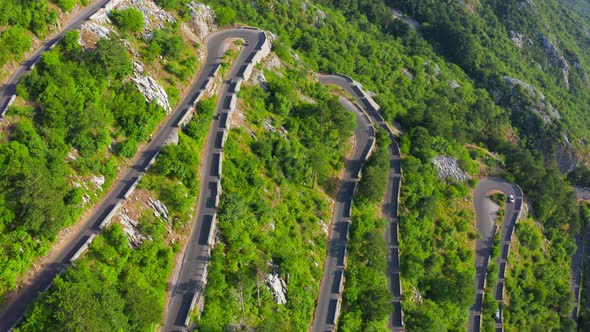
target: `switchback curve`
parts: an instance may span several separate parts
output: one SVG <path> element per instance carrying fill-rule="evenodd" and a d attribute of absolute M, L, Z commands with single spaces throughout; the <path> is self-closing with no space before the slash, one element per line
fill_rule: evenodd
<path fill-rule="evenodd" d="M 385 235 L 385 239 L 388 246 L 388 276 L 390 284 L 389 287 L 393 295 L 392 303 L 395 309 L 390 316 L 389 323 L 390 330 L 399 331 L 403 330 L 403 313 L 401 305 L 402 296 L 400 270 L 399 245 L 399 219 L 398 215 L 399 205 L 399 197 L 401 189 L 401 180 L 402 174 L 400 150 L 392 130 L 388 124 L 378 112 L 379 106 L 363 88 L 361 84 L 349 77 L 344 75 L 318 75 L 318 79 L 323 84 L 340 86 L 357 100 L 357 105 L 363 109 L 369 117 L 374 126 L 378 126 L 389 134 L 392 143 L 388 146 L 390 169 L 388 176 L 383 208 L 383 212 L 388 225 Z"/>
<path fill-rule="evenodd" d="M 261 50 L 268 52 L 270 49 L 264 32 L 250 28 L 223 30 L 208 36 L 206 40 L 207 48 L 207 58 L 197 78 L 194 82 L 186 96 L 178 105 L 176 109 L 167 116 L 162 125 L 153 136 L 152 140 L 139 152 L 133 164 L 128 170 L 111 188 L 91 215 L 77 231 L 67 238 L 61 250 L 55 255 L 53 260 L 46 264 L 29 285 L 19 290 L 14 299 L 0 315 L 0 331 L 7 331 L 14 327 L 22 318 L 28 306 L 36 299 L 40 292 L 48 289 L 52 284 L 55 277 L 71 265 L 71 261 L 83 251 L 94 237 L 109 223 L 111 218 L 123 201 L 133 190 L 142 176 L 153 162 L 155 157 L 172 134 L 194 109 L 195 104 L 212 81 L 212 77 L 218 70 L 222 59 L 223 43 L 227 38 L 240 38 L 248 41 L 233 66 L 230 75 L 237 76 L 249 76 L 255 61 L 259 60 L 262 55 Z M 238 81 L 224 84 L 226 93 L 220 95 L 220 99 L 227 106 L 229 86 L 233 89 L 240 89 Z M 211 152 L 206 161 L 208 167 L 211 161 Z"/>
<path fill-rule="evenodd" d="M 356 115 L 357 127 L 355 133 L 356 142 L 353 153 L 346 164 L 345 172 L 336 197 L 329 236 L 328 250 L 326 258 L 311 331 L 330 331 L 335 329 L 342 298 L 342 293 L 344 281 L 344 270 L 346 265 L 347 245 L 351 221 L 351 213 L 353 198 L 357 188 L 363 165 L 373 149 L 375 142 L 375 131 L 368 116 L 357 106 L 341 96 L 339 100 L 343 106 Z"/>
<path fill-rule="evenodd" d="M 523 193 L 519 187 L 501 178 L 487 178 L 479 181 L 474 193 L 474 203 L 477 216 L 477 228 L 480 236 L 476 243 L 475 268 L 476 266 L 475 287 L 476 291 L 474 304 L 471 308 L 468 323 L 470 331 L 481 331 L 482 321 L 482 309 L 487 272 L 492 246 L 496 233 L 495 224 L 496 212 L 492 210 L 493 204 L 489 197 L 490 192 L 499 191 L 508 196 L 513 194 L 514 202 L 505 202 L 505 215 L 501 229 L 500 254 L 496 261 L 500 270 L 497 284 L 494 287 L 494 297 L 501 304 L 503 299 L 504 289 L 504 281 L 508 255 L 510 248 L 510 241 L 516 224 L 522 211 L 523 201 Z M 502 314 L 496 323 L 496 330 L 502 330 Z"/>
<path fill-rule="evenodd" d="M 207 281 L 207 275 L 208 263 L 215 236 L 217 210 L 221 193 L 221 184 L 223 149 L 228 132 L 228 119 L 236 104 L 237 96 L 241 83 L 249 78 L 254 64 L 270 52 L 270 48 L 265 33 L 260 30 L 249 28 L 220 31 L 211 35 L 207 39 L 208 55 L 206 65 L 200 74 L 197 82 L 202 78 L 213 80 L 208 71 L 204 69 L 210 66 L 214 68 L 220 64 L 222 53 L 222 43 L 229 38 L 238 38 L 247 42 L 238 57 L 232 65 L 228 73 L 229 80 L 225 80 L 220 89 L 214 117 L 211 122 L 203 153 L 204 157 L 201 164 L 200 187 L 197 212 L 193 221 L 191 236 L 185 248 L 180 268 L 175 272 L 170 301 L 167 306 L 163 331 L 182 331 L 190 324 L 190 314 L 195 308 L 201 313 L 204 303 L 204 291 Z"/>

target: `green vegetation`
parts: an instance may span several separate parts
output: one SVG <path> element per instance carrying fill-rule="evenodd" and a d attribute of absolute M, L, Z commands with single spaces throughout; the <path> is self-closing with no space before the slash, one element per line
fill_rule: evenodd
<path fill-rule="evenodd" d="M 0 144 L 0 226 L 0 293 L 15 288 L 15 282 L 37 257 L 46 253 L 60 229 L 73 223 L 80 215 L 84 206 L 82 198 L 86 193 L 95 200 L 94 189 L 81 189 L 76 183 L 95 175 L 105 175 L 105 189 L 117 174 L 117 159 L 109 151 L 108 146 L 118 141 L 117 150 L 121 156 L 133 156 L 138 142 L 146 139 L 164 114 L 162 108 L 147 104 L 144 98 L 131 83 L 121 80 L 131 69 L 130 59 L 125 46 L 116 38 L 98 41 L 96 52 L 84 52 L 77 43 L 79 33 L 70 31 L 59 46 L 44 54 L 39 64 L 31 74 L 25 77 L 17 89 L 19 96 L 31 102 L 36 108 L 13 108 L 8 113 L 17 121 L 13 131 Z"/>
<path fill-rule="evenodd" d="M 389 160 L 389 155 L 387 149 L 390 142 L 390 139 L 384 131 L 378 130 L 376 137 L 376 144 L 377 148 L 364 165 L 362 172 L 362 180 L 359 185 L 355 201 L 359 201 L 370 204 L 375 205 L 383 200 L 387 182 L 387 175 L 390 169 Z"/>
<path fill-rule="evenodd" d="M 160 322 L 165 305 L 165 293 L 169 276 L 172 269 L 173 253 L 178 247 L 170 241 L 176 235 L 168 233 L 166 224 L 170 222 L 176 231 L 188 222 L 198 193 L 197 171 L 200 165 L 199 152 L 203 146 L 214 108 L 214 99 L 204 99 L 197 107 L 197 113 L 180 134 L 179 144 L 165 147 L 149 174 L 145 175 L 140 184 L 140 188 L 146 188 L 167 206 L 170 212 L 168 220 L 162 220 L 155 217 L 152 210 L 148 208 L 143 211 L 139 220 L 139 231 L 149 238 L 136 248 L 131 248 L 126 235 L 119 224 L 115 224 L 94 240 L 88 253 L 57 279 L 50 290 L 42 294 L 19 327 L 17 331 L 68 331 L 84 329 L 91 331 L 153 331 Z"/>
<path fill-rule="evenodd" d="M 504 208 L 506 201 L 507 198 L 505 194 L 501 193 L 496 193 L 491 195 L 490 194 L 490 199 L 502 209 Z"/>
<path fill-rule="evenodd" d="M 166 232 L 163 223 L 148 213 L 144 215 L 140 221 L 142 228 L 155 241 L 146 241 L 136 249 L 129 248 L 127 237 L 119 224 L 115 224 L 95 239 L 86 257 L 78 261 L 61 276 L 57 277 L 53 286 L 39 298 L 17 331 L 72 331 L 81 329 L 91 331 L 142 331 L 153 330 L 161 319 L 164 306 L 164 296 L 167 279 L 172 267 L 172 250 L 162 244 L 162 238 Z"/>
<path fill-rule="evenodd" d="M 44 38 L 57 27 L 59 14 L 49 0 L 40 0 L 36 1 L 30 0 L 2 0 L 0 3 L 0 66 L 2 66 L 12 59 L 20 60 L 23 54 L 31 48 L 32 44 L 31 32 L 39 38 Z M 87 0 L 60 0 L 56 2 L 63 11 L 70 11 L 74 5 L 79 4 L 85 6 L 90 2 Z"/>
<path fill-rule="evenodd" d="M 531 218 L 517 224 L 516 237 L 512 242 L 510 257 L 506 278 L 506 293 L 508 306 L 504 308 L 505 325 L 506 331 L 534 331 L 538 330 L 555 331 L 575 331 L 575 322 L 568 318 L 572 311 L 572 296 L 569 283 L 569 273 L 563 273 L 570 270 L 569 252 L 553 241 L 549 244 L 543 242 L 544 235 L 542 229 Z"/>
<path fill-rule="evenodd" d="M 215 11 L 217 18 L 217 22 L 219 26 L 226 26 L 231 24 L 235 22 L 236 20 L 237 15 L 234 9 L 233 9 L 229 7 L 220 7 L 215 10 Z"/>
<path fill-rule="evenodd" d="M 288 140 L 275 133 L 255 132 L 256 140 L 243 130 L 232 132 L 227 148 L 220 226 L 222 242 L 213 254 L 206 310 L 200 322 L 205 329 L 217 330 L 238 323 L 263 329 L 306 329 L 310 320 L 320 272 L 311 262 L 320 262 L 326 250 L 316 220 L 327 216 L 327 206 L 315 189 L 315 179 L 327 193 L 335 192 L 335 171 L 342 167 L 343 146 L 353 123 L 326 91 L 304 80 L 307 70 L 347 73 L 375 92 L 385 119 L 399 121 L 405 133 L 400 139 L 404 169 L 400 227 L 405 319 L 409 330 L 463 330 L 473 298 L 473 216 L 468 185 L 440 180 L 430 160 L 438 154 L 454 156 L 471 175 L 479 171 L 463 145 L 468 142 L 498 153 L 506 164 L 506 177 L 520 185 L 530 198 L 539 225 L 518 227 L 516 236 L 524 239 L 516 257 L 522 257 L 522 264 L 515 263 L 507 287 L 508 305 L 505 311 L 507 328 L 530 330 L 538 324 L 543 330 L 572 328 L 572 322 L 566 318 L 571 304 L 567 273 L 574 246 L 570 237 L 580 230 L 578 211 L 569 184 L 557 170 L 554 151 L 569 138 L 577 152 L 584 152 L 590 126 L 585 108 L 590 102 L 585 76 L 590 62 L 590 39 L 584 31 L 589 25 L 551 0 L 527 2 L 492 0 L 468 1 L 402 0 L 395 4 L 422 23 L 421 35 L 391 17 L 385 1 L 329 1 L 312 4 L 299 0 L 284 2 L 257 2 L 255 6 L 240 0 L 210 0 L 221 25 L 237 21 L 270 30 L 278 36 L 272 48 L 292 69 L 283 80 L 269 73 L 269 92 L 254 87 L 240 93 L 250 109 L 247 120 L 258 130 L 269 116 L 275 127 L 286 127 Z M 106 146 L 115 141 L 119 156 L 130 156 L 161 115 L 161 110 L 144 104 L 132 87 L 120 80 L 131 68 L 115 38 L 98 46 L 97 53 L 85 53 L 66 38 L 62 48 L 69 52 L 49 51 L 32 77 L 18 90 L 22 97 L 30 96 L 42 112 L 15 107 L 12 114 L 28 119 L 33 130 L 19 129 L 22 137 L 0 147 L 7 157 L 0 158 L 3 164 L 21 167 L 23 173 L 1 174 L 0 218 L 6 220 L 0 243 L 9 260 L 0 258 L 0 280 L 14 280 L 47 245 L 44 241 L 70 220 L 81 193 L 65 184 L 70 169 L 62 162 L 70 147 L 77 147 L 81 157 L 69 166 L 77 172 L 112 173 Z M 162 67 L 180 80 L 188 79 L 196 66 L 196 59 L 184 52 L 177 25 L 164 28 L 141 52 L 149 65 L 160 66 L 157 56 L 163 56 Z M 284 307 L 274 304 L 260 277 L 272 271 L 289 280 L 288 304 Z M 1 59 L 9 59 L 26 49 L 25 31 L 34 20 L 22 20 L 6 38 L 12 46 L 0 48 Z M 549 104 L 562 115 L 545 122 L 533 110 L 541 101 L 540 93 L 533 96 L 526 87 L 509 84 L 504 75 L 524 80 L 543 92 L 546 110 Z M 351 296 L 346 321 L 352 329 L 379 325 L 379 316 L 362 315 L 368 309 L 356 306 Z M 359 211 L 359 239 L 376 234 L 380 224 L 372 212 Z M 370 266 L 359 256 L 349 268 L 376 280 L 380 262 Z M 179 179 L 189 179 L 191 172 L 170 162 L 161 172 Z M 163 7 L 184 12 L 185 0 L 156 0 Z M 510 38 L 512 31 L 523 34 L 525 46 L 519 49 Z M 319 104 L 300 103 L 294 86 Z M 35 190 L 33 200 L 24 199 L 35 187 L 50 190 Z M 367 196 L 378 198 L 377 190 L 366 190 Z M 578 183 L 585 177 L 575 174 L 569 179 Z M 185 156 L 171 148 L 169 157 Z M 290 55 L 293 47 L 302 61 Z M 414 297 L 414 291 L 421 293 L 421 301 Z M 41 244 L 35 241 L 44 232 Z"/>
<path fill-rule="evenodd" d="M 564 4 L 570 8 L 585 19 L 590 22 L 590 5 L 587 1 L 581 0 L 559 0 L 559 2 Z"/>
<path fill-rule="evenodd" d="M 390 143 L 389 136 L 382 131 L 377 131 L 376 148 L 363 168 L 362 178 L 354 202 L 348 254 L 348 266 L 345 277 L 344 299 L 339 326 L 340 331 L 387 331 L 388 316 L 392 310 L 391 299 L 393 295 L 389 292 L 387 274 L 387 249 L 383 234 L 386 226 L 385 220 L 376 217 L 385 193 L 385 186 L 389 169 L 389 160 L 388 147 Z M 370 186 L 378 183 L 384 185 Z"/>
<path fill-rule="evenodd" d="M 484 300 L 482 310 L 483 326 L 483 330 L 487 332 L 491 332 L 495 331 L 495 327 L 496 321 L 495 319 L 496 313 L 499 307 L 498 303 L 495 298 L 494 293 L 495 288 L 498 280 L 499 272 L 499 267 L 493 260 L 489 263 L 486 281 L 486 286 Z"/>
<path fill-rule="evenodd" d="M 155 30 L 152 38 L 142 50 L 142 55 L 149 64 L 154 64 L 161 62 L 165 70 L 177 77 L 183 82 L 190 76 L 196 73 L 198 62 L 193 50 L 189 49 L 187 43 L 181 38 L 178 24 L 166 25 L 163 29 Z M 160 56 L 164 57 L 163 61 L 159 60 L 155 61 Z"/>
<path fill-rule="evenodd" d="M 588 275 L 590 272 L 590 263 L 588 259 L 584 258 L 583 265 L 583 275 L 582 273 L 583 282 L 581 282 L 580 310 L 577 323 L 579 330 L 586 330 L 590 328 L 590 308 L 588 305 L 588 286 L 586 282 Z M 587 230 L 587 228 L 590 224 L 590 202 L 581 202 L 580 207 L 581 220 L 584 224 L 584 229 Z M 584 239 L 584 246 L 588 245 L 586 239 Z"/>
<path fill-rule="evenodd" d="M 282 78 L 271 72 L 265 72 L 268 81 L 268 92 L 264 92 L 259 86 L 241 88 L 240 97 L 244 102 L 248 129 L 240 128 L 231 131 L 224 152 L 222 185 L 223 189 L 218 217 L 220 241 L 213 251 L 209 271 L 209 279 L 206 291 L 205 308 L 198 327 L 205 331 L 216 331 L 238 326 L 276 331 L 283 330 L 303 331 L 308 328 L 313 314 L 326 251 L 326 236 L 320 224 L 330 222 L 331 216 L 328 198 L 316 187 L 312 187 L 312 174 L 316 173 L 317 181 L 323 189 L 335 187 L 335 175 L 343 165 L 342 161 L 347 141 L 352 134 L 354 123 L 353 116 L 339 105 L 336 99 L 317 83 L 311 84 L 301 72 L 294 70 L 284 70 Z M 273 272 L 285 281 L 287 286 L 287 303 L 283 305 L 274 302 L 272 293 L 265 284 L 265 276 Z M 265 131 L 263 124 L 268 118 L 277 129 L 282 125 L 286 131 L 284 138 L 279 132 Z M 314 99 L 316 103 L 312 104 L 299 99 L 298 91 Z"/>
<path fill-rule="evenodd" d="M 204 146 L 215 107 L 215 98 L 208 98 L 200 101 L 197 106 L 195 115 L 186 125 L 179 134 L 179 145 L 167 145 L 161 150 L 156 163 L 151 170 L 151 174 L 140 181 L 140 187 L 156 192 L 159 200 L 172 209 L 172 220 L 181 221 L 173 226 L 183 226 L 193 213 L 194 201 L 199 191 L 199 178 L 198 174 L 202 147 Z"/>
<path fill-rule="evenodd" d="M 572 184 L 577 185 L 584 187 L 590 187 L 590 167 L 584 165 L 580 167 L 579 167 L 572 172 L 568 174 L 568 179 Z"/>
<path fill-rule="evenodd" d="M 121 31 L 126 32 L 140 32 L 144 27 L 144 18 L 142 13 L 138 10 L 134 8 L 127 8 L 129 9 L 118 10 L 114 10 L 110 12 L 110 17 L 114 23 Z"/>

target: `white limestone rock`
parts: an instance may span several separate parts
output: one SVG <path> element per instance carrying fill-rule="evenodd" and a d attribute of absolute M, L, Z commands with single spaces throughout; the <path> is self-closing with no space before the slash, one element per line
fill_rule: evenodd
<path fill-rule="evenodd" d="M 169 211 L 165 205 L 160 201 L 159 200 L 155 200 L 150 197 L 147 202 L 147 203 L 154 211 L 154 215 L 159 218 L 162 218 L 166 220 L 169 220 Z"/>
<path fill-rule="evenodd" d="M 263 72 L 258 70 L 255 70 L 252 75 L 251 78 L 253 84 L 258 85 L 264 90 L 267 91 L 268 87 L 267 85 L 267 81 Z"/>
<path fill-rule="evenodd" d="M 287 286 L 285 282 L 277 273 L 272 273 L 265 276 L 265 281 L 269 289 L 273 294 L 275 303 L 285 305 L 287 302 L 286 293 L 287 295 Z"/>
<path fill-rule="evenodd" d="M 203 38 L 211 32 L 218 30 L 215 12 L 208 6 L 198 2 L 193 2 L 188 4 L 190 18 L 189 22 L 191 27 L 198 37 Z"/>
<path fill-rule="evenodd" d="M 410 81 L 414 81 L 414 75 L 406 68 L 403 67 L 399 70 L 401 70 L 402 74 L 406 76 Z"/>
<path fill-rule="evenodd" d="M 560 68 L 562 72 L 564 82 L 569 89 L 569 65 L 562 54 L 558 47 L 548 38 L 544 34 L 539 34 L 540 43 L 548 58 L 549 63 L 553 66 Z"/>
<path fill-rule="evenodd" d="M 158 6 L 151 0 L 124 0 L 117 9 L 121 9 L 134 8 L 143 13 L 144 21 L 144 29 L 147 30 L 159 29 L 163 28 L 165 23 L 172 23 L 177 22 L 172 15 Z"/>
<path fill-rule="evenodd" d="M 147 240 L 153 240 L 150 236 L 143 235 L 139 230 L 139 222 L 129 217 L 124 211 L 120 211 L 118 216 L 124 232 L 127 236 L 129 243 L 130 248 L 136 248 L 140 245 Z"/>
<path fill-rule="evenodd" d="M 522 49 L 525 45 L 531 45 L 533 44 L 532 40 L 531 40 L 523 35 L 524 34 L 517 32 L 519 31 L 512 31 L 511 29 L 510 34 L 510 38 L 514 43 L 517 47 Z"/>
<path fill-rule="evenodd" d="M 93 176 L 90 180 L 93 185 L 101 191 L 105 182 L 105 177 L 102 175 L 98 176 Z"/>
<path fill-rule="evenodd" d="M 107 28 L 103 26 L 96 23 L 90 22 L 84 22 L 80 27 L 80 37 L 79 44 L 83 46 L 88 46 L 82 39 L 84 34 L 88 34 L 89 33 L 95 36 L 97 39 L 108 38 L 111 32 L 112 31 Z"/>
<path fill-rule="evenodd" d="M 144 75 L 144 71 L 142 65 L 134 61 L 134 73 L 131 79 L 135 84 L 144 96 L 147 102 L 152 103 L 150 102 L 154 101 L 164 109 L 168 114 L 171 110 L 168 97 L 168 96 L 164 88 L 159 84 L 152 78 Z"/>
<path fill-rule="evenodd" d="M 451 178 L 457 181 L 464 181 L 468 180 L 468 176 L 460 167 L 456 159 L 452 157 L 441 155 L 434 157 L 432 162 L 436 166 L 439 177 L 444 179 Z"/>
<path fill-rule="evenodd" d="M 547 101 L 543 93 L 541 92 L 535 87 L 521 80 L 507 76 L 504 76 L 504 79 L 507 84 L 515 87 L 519 86 L 525 90 L 529 95 L 533 97 L 538 98 L 538 103 L 527 109 L 538 115 L 544 122 L 549 123 L 554 119 L 560 119 L 561 117 L 560 113 Z M 514 110 L 520 110 L 520 106 L 516 104 L 513 106 Z"/>

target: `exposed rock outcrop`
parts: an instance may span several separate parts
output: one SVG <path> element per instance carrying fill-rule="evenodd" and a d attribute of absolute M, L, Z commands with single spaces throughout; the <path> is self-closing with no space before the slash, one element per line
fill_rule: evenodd
<path fill-rule="evenodd" d="M 572 146 L 567 135 L 564 135 L 564 139 L 563 143 L 557 144 L 555 154 L 555 158 L 559 168 L 562 173 L 568 173 L 572 171 L 579 165 L 580 161 L 573 146 Z"/>
<path fill-rule="evenodd" d="M 414 76 L 407 68 L 403 67 L 399 70 L 401 70 L 402 74 L 406 76 L 410 81 L 414 81 Z"/>
<path fill-rule="evenodd" d="M 150 30 L 162 28 L 165 22 L 173 23 L 175 20 L 171 14 L 157 6 L 152 0 L 112 0 L 106 4 L 105 7 L 100 9 L 88 19 L 98 24 L 110 24 L 109 13 L 114 9 L 120 10 L 130 8 L 134 8 L 142 12 L 144 19 L 144 30 Z"/>
<path fill-rule="evenodd" d="M 507 76 L 504 76 L 504 79 L 507 84 L 516 87 L 518 86 L 522 88 L 532 97 L 536 98 L 538 101 L 533 107 L 527 108 L 532 111 L 545 121 L 543 122 L 550 123 L 554 119 L 559 119 L 561 118 L 560 114 L 550 103 L 545 100 L 545 95 L 535 87 L 521 80 Z M 520 105 L 514 105 L 513 107 L 517 110 L 522 110 Z"/>
<path fill-rule="evenodd" d="M 396 9 L 392 9 L 392 16 L 397 19 L 409 25 L 411 29 L 416 30 L 419 28 L 420 24 L 417 20 L 411 18 L 406 16 L 405 14 L 400 11 Z"/>
<path fill-rule="evenodd" d="M 169 220 L 169 211 L 165 205 L 160 201 L 159 200 L 155 200 L 150 197 L 151 198 L 148 198 L 147 204 L 154 210 L 154 214 L 156 217 L 166 219 L 164 220 Z"/>
<path fill-rule="evenodd" d="M 255 70 L 251 78 L 254 85 L 259 85 L 263 90 L 267 91 L 268 88 L 266 78 L 264 75 L 265 74 L 261 71 Z"/>
<path fill-rule="evenodd" d="M 457 181 L 464 181 L 468 180 L 468 176 L 460 167 L 456 159 L 452 157 L 441 155 L 434 157 L 432 162 L 436 166 L 439 177 L 444 179 L 451 178 Z"/>
<path fill-rule="evenodd" d="M 140 91 L 144 96 L 147 102 L 155 101 L 159 105 L 168 113 L 171 111 L 168 96 L 164 88 L 159 84 L 152 78 L 144 75 L 144 71 L 142 65 L 134 61 L 134 73 L 131 78 Z"/>
<path fill-rule="evenodd" d="M 287 286 L 284 280 L 280 278 L 280 276 L 276 273 L 272 273 L 265 276 L 265 281 L 269 289 L 273 294 L 275 303 L 285 305 L 287 302 L 286 293 L 287 295 Z"/>
<path fill-rule="evenodd" d="M 192 2 L 188 4 L 190 18 L 189 22 L 192 29 L 196 34 L 199 38 L 203 38 L 211 32 L 218 30 L 215 12 L 208 6 L 201 3 L 196 2 Z"/>
<path fill-rule="evenodd" d="M 78 43 L 84 47 L 89 48 L 94 48 L 95 44 L 98 39 L 109 38 L 109 35 L 112 31 L 101 25 L 91 22 L 84 22 L 80 27 L 80 35 Z"/>
<path fill-rule="evenodd" d="M 530 45 L 532 45 L 532 41 L 528 38 L 526 37 L 522 34 L 516 31 L 510 31 L 510 38 L 514 43 L 517 47 L 522 49 L 525 45 L 525 44 Z"/>
<path fill-rule="evenodd" d="M 540 44 L 547 56 L 550 64 L 561 69 L 563 75 L 563 79 L 567 87 L 569 88 L 569 66 L 567 62 L 561 52 L 553 42 L 543 34 L 539 34 Z"/>
<path fill-rule="evenodd" d="M 123 211 L 119 212 L 119 219 L 122 226 L 124 232 L 127 236 L 129 243 L 130 248 L 136 248 L 140 245 L 147 240 L 153 240 L 150 236 L 143 235 L 140 231 L 140 227 L 139 222 L 133 219 L 127 215 L 124 208 Z"/>
<path fill-rule="evenodd" d="M 172 15 L 158 6 L 151 0 L 123 0 L 120 4 L 117 9 L 134 8 L 143 13 L 144 21 L 144 29 L 147 30 L 161 29 L 165 23 L 172 23 L 177 22 Z"/>

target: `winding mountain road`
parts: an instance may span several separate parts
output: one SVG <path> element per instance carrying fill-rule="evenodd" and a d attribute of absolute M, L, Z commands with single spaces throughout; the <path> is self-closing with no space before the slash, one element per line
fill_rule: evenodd
<path fill-rule="evenodd" d="M 345 98 L 340 97 L 339 101 L 345 108 L 356 114 L 357 127 L 355 133 L 355 144 L 353 153 L 346 163 L 345 172 L 337 194 L 334 207 L 328 246 L 328 254 L 325 261 L 322 279 L 312 327 L 312 331 L 333 331 L 335 328 L 342 299 L 342 293 L 344 281 L 344 271 L 346 264 L 347 245 L 351 221 L 351 211 L 353 199 L 360 177 L 363 165 L 373 149 L 375 141 L 375 132 L 370 120 L 360 108 Z"/>
<path fill-rule="evenodd" d="M 72 18 L 70 19 L 68 23 L 61 31 L 46 42 L 38 49 L 25 61 L 18 67 L 1 91 L 0 96 L 0 120 L 2 119 L 8 106 L 16 92 L 16 86 L 25 73 L 30 72 L 32 65 L 38 61 L 42 53 L 48 50 L 60 40 L 62 39 L 67 31 L 78 28 L 86 20 L 98 10 L 111 0 L 99 0 L 92 3 L 88 6 L 84 8 Z M 0 325 L 0 331 L 2 326 Z"/>
<path fill-rule="evenodd" d="M 390 290 L 393 295 L 392 303 L 395 308 L 390 317 L 389 324 L 390 329 L 397 331 L 403 330 L 403 314 L 401 306 L 401 286 L 398 231 L 399 227 L 398 209 L 401 184 L 401 157 L 399 147 L 391 129 L 378 111 L 379 107 L 366 92 L 359 83 L 344 75 L 318 75 L 318 79 L 322 84 L 340 86 L 357 100 L 357 104 L 368 116 L 373 126 L 378 125 L 390 135 L 391 143 L 388 148 L 390 165 L 383 208 L 384 215 L 388 223 L 388 227 L 385 233 L 385 239 L 388 246 L 388 277 L 390 281 Z M 322 280 L 318 302 L 312 330 L 314 332 L 331 330 L 332 326 L 323 317 L 331 318 L 332 307 L 337 308 L 340 302 L 334 303 L 333 298 L 328 290 L 330 284 Z M 328 274 L 335 272 L 324 269 L 324 280 Z M 336 323 L 338 318 L 336 314 L 331 322 Z M 331 299 L 333 304 L 325 306 Z M 341 300 L 341 296 L 337 297 Z"/>
<path fill-rule="evenodd" d="M 475 283 L 475 303 L 471 308 L 468 322 L 470 331 L 481 331 L 482 321 L 482 310 L 484 294 L 486 286 L 486 279 L 491 251 L 496 232 L 495 220 L 497 212 L 489 196 L 493 192 L 503 192 L 506 196 L 513 195 L 514 202 L 506 201 L 504 219 L 501 228 L 500 255 L 495 262 L 499 267 L 499 275 L 497 283 L 494 287 L 494 298 L 501 304 L 503 300 L 505 274 L 511 239 L 523 205 L 523 194 L 519 187 L 501 178 L 488 178 L 479 181 L 474 193 L 474 203 L 477 216 L 477 228 L 480 236 L 476 243 L 476 249 L 475 266 L 476 270 Z M 496 330 L 502 331 L 502 314 L 496 323 Z"/>
<path fill-rule="evenodd" d="M 259 30 L 246 28 L 221 31 L 210 35 L 207 39 L 207 59 L 205 68 L 219 64 L 223 54 L 222 50 L 223 42 L 229 38 L 236 38 L 246 41 L 245 45 L 238 57 L 232 65 L 227 76 L 231 80 L 224 81 L 220 89 L 214 117 L 211 123 L 205 146 L 201 168 L 200 183 L 200 191 L 196 215 L 193 221 L 192 233 L 185 249 L 181 266 L 174 278 L 171 295 L 165 314 L 165 325 L 162 331 L 183 331 L 190 321 L 189 315 L 196 306 L 200 313 L 203 307 L 204 296 L 203 292 L 206 284 L 208 263 L 211 249 L 214 244 L 217 211 L 221 190 L 221 180 L 223 152 L 223 148 L 228 129 L 227 124 L 229 115 L 235 106 L 236 94 L 241 83 L 236 84 L 238 80 L 247 80 L 250 74 L 247 68 L 249 64 L 251 68 L 255 58 L 263 56 L 270 50 L 265 33 Z M 199 76 L 197 82 L 208 77 L 208 71 L 204 69 Z"/>
<path fill-rule="evenodd" d="M 152 140 L 140 151 L 134 163 L 125 174 L 112 187 L 91 215 L 78 230 L 67 238 L 62 248 L 51 262 L 45 265 L 30 284 L 19 291 L 11 302 L 6 304 L 4 309 L 0 315 L 0 331 L 8 331 L 18 323 L 23 316 L 28 306 L 36 299 L 40 292 L 49 288 L 53 282 L 54 278 L 68 267 L 72 258 L 91 236 L 101 233 L 100 226 L 106 218 L 125 197 L 133 185 L 143 174 L 155 155 L 159 152 L 171 135 L 178 129 L 178 125 L 192 109 L 198 96 L 202 94 L 204 89 L 212 79 L 211 75 L 217 70 L 222 59 L 222 49 L 224 41 L 229 38 L 240 38 L 253 41 L 245 46 L 237 60 L 238 65 L 233 65 L 231 74 L 235 75 L 237 70 L 242 76 L 247 69 L 247 64 L 252 62 L 253 56 L 266 39 L 263 32 L 253 29 L 246 28 L 240 29 L 224 30 L 210 35 L 206 40 L 208 55 L 199 75 L 191 87 L 185 98 L 180 102 L 174 111 L 169 114 L 158 131 L 153 136 Z M 212 150 L 209 144 L 208 151 L 204 166 L 209 167 L 211 160 Z M 218 98 L 227 104 L 227 84 L 224 84 L 225 90 Z M 197 231 L 201 223 L 197 223 L 197 227 L 193 230 L 193 234 Z M 209 191 L 201 189 L 201 195 Z M 211 131 L 209 137 L 215 132 Z M 200 203 L 204 202 L 200 197 Z M 235 89 L 235 84 L 231 85 Z"/>

